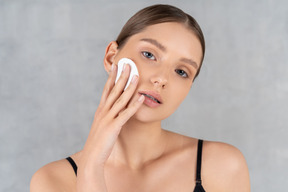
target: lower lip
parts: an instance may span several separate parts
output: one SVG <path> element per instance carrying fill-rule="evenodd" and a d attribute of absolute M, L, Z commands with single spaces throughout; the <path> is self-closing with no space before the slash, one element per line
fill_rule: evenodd
<path fill-rule="evenodd" d="M 153 108 L 155 108 L 161 105 L 161 104 L 145 96 L 144 104 L 145 104 L 150 107 Z"/>

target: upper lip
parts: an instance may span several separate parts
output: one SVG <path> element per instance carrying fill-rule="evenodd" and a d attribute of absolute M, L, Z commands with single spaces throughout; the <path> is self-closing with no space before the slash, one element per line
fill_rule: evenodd
<path fill-rule="evenodd" d="M 149 95 L 153 97 L 159 101 L 161 103 L 162 103 L 162 99 L 159 93 L 154 91 L 146 90 L 144 91 L 139 91 L 139 94 L 142 94 L 140 95 L 144 94 Z"/>

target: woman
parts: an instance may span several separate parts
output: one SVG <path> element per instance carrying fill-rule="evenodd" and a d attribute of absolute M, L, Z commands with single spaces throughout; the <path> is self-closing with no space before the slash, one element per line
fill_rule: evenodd
<path fill-rule="evenodd" d="M 31 191 L 59 191 L 96 192 L 163 191 L 205 191 L 225 191 L 242 192 L 250 191 L 249 176 L 245 159 L 239 150 L 227 144 L 200 140 L 164 130 L 161 126 L 161 121 L 173 113 L 188 94 L 193 81 L 198 74 L 203 60 L 205 49 L 204 38 L 200 28 L 195 20 L 178 8 L 167 5 L 154 5 L 141 10 L 132 17 L 124 26 L 116 41 L 111 42 L 107 47 L 104 59 L 104 65 L 109 77 L 104 88 L 99 106 L 95 114 L 89 135 L 83 150 L 73 155 L 69 158 L 51 163 L 38 170 L 34 175 L 31 182 Z M 140 77 L 134 76 L 132 82 L 124 92 L 123 90 L 129 76 L 130 66 L 126 65 L 118 82 L 114 84 L 117 73 L 117 62 L 124 57 L 132 59 L 135 63 L 138 69 Z"/>

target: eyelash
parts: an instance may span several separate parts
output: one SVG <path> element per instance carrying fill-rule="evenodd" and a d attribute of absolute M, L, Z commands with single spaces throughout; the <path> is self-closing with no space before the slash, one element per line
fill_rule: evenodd
<path fill-rule="evenodd" d="M 147 51 L 143 51 L 142 54 L 143 56 L 147 58 L 152 60 L 156 60 L 155 56 L 151 53 Z M 154 59 L 150 59 L 152 58 L 146 55 L 148 54 L 153 57 L 154 57 Z"/>
<path fill-rule="evenodd" d="M 143 51 L 141 52 L 143 56 L 149 59 L 154 60 L 156 60 L 155 56 L 151 53 L 147 51 Z M 189 77 L 187 73 L 183 70 L 179 69 L 176 69 L 175 72 L 181 76 L 183 78 L 188 78 Z M 185 73 L 181 75 L 180 72 L 183 73 L 183 72 Z M 153 56 L 153 59 L 152 58 Z"/>
<path fill-rule="evenodd" d="M 174 71 L 180 75 L 180 76 L 184 78 L 188 78 L 189 77 L 187 73 L 183 70 L 179 69 L 177 69 Z M 183 73 L 184 71 L 184 74 L 182 75 L 179 73 L 182 72 Z"/>

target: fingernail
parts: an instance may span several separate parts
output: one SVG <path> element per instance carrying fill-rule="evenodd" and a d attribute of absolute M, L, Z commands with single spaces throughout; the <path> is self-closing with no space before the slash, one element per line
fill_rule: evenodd
<path fill-rule="evenodd" d="M 111 68 L 111 72 L 114 70 L 115 66 L 115 64 L 113 63 Z"/>
<path fill-rule="evenodd" d="M 142 102 L 144 99 L 144 95 L 141 95 L 138 99 L 139 102 Z"/>
<path fill-rule="evenodd" d="M 123 70 L 124 72 L 127 64 L 124 64 L 122 72 Z"/>
<path fill-rule="evenodd" d="M 137 81 L 138 77 L 137 75 L 134 75 L 132 78 L 131 82 L 134 83 Z"/>

